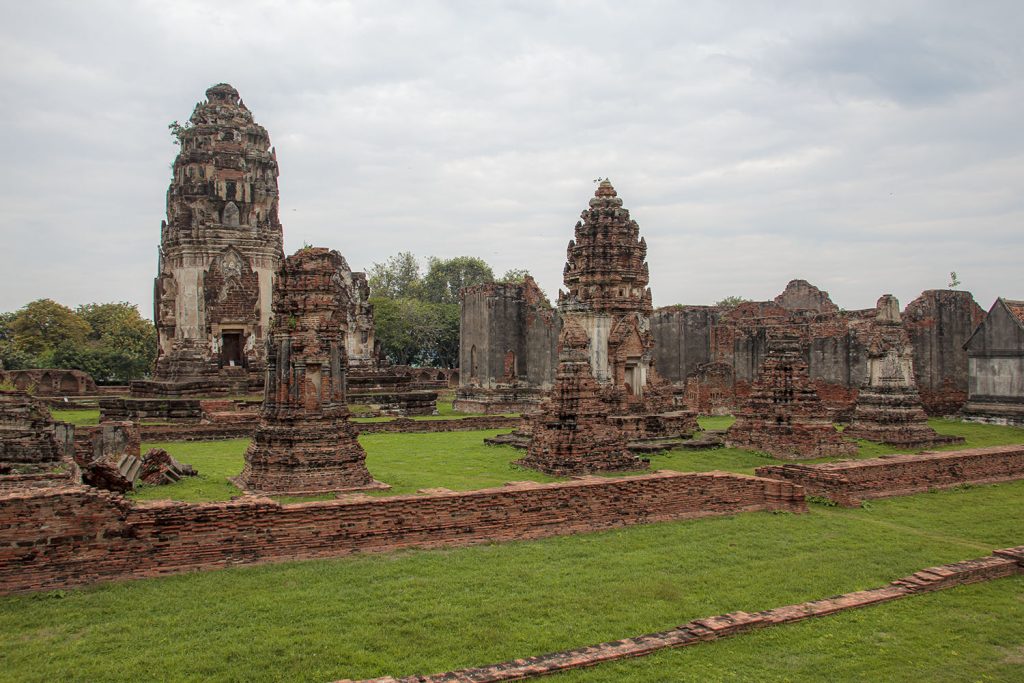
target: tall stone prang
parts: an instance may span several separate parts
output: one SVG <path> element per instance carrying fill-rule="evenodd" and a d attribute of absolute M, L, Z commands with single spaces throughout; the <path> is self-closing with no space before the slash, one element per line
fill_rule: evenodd
<path fill-rule="evenodd" d="M 694 414 L 686 411 L 667 412 L 672 401 L 669 385 L 658 377 L 654 365 L 654 343 L 650 328 L 652 305 L 645 242 L 611 183 L 603 179 L 575 227 L 575 239 L 569 242 L 563 280 L 568 290 L 559 292 L 558 306 L 563 325 L 558 368 L 550 399 L 543 403 L 539 412 L 530 417 L 528 456 L 520 463 L 548 472 L 586 472 L 637 468 L 639 461 L 618 448 L 623 443 L 686 438 L 699 428 Z"/>
<path fill-rule="evenodd" d="M 275 282 L 272 335 L 268 343 L 264 402 L 256 435 L 246 453 L 244 469 L 236 481 L 244 490 L 279 495 L 303 495 L 388 487 L 373 480 L 365 465 L 365 452 L 356 440 L 357 432 L 350 421 L 346 398 L 347 353 L 346 340 L 352 297 L 356 295 L 346 283 L 344 273 L 350 272 L 344 258 L 336 251 L 320 248 L 304 248 L 285 260 Z"/>
<path fill-rule="evenodd" d="M 602 471 L 638 470 L 647 467 L 647 462 L 630 453 L 624 433 L 608 421 L 608 406 L 600 386 L 593 376 L 589 359 L 589 338 L 581 326 L 570 318 L 561 331 L 559 342 L 559 361 L 554 387 L 542 405 L 539 415 L 532 421 L 532 435 L 526 456 L 517 463 L 553 475 L 576 475 Z"/>
<path fill-rule="evenodd" d="M 234 87 L 221 83 L 206 90 L 206 100 L 197 104 L 187 124 L 176 130 L 180 150 L 172 165 L 172 178 L 167 194 L 167 216 L 162 225 L 158 272 L 154 295 L 154 318 L 158 332 L 158 352 L 153 379 L 180 385 L 193 384 L 197 393 L 205 390 L 201 382 L 223 391 L 242 392 L 262 381 L 265 340 L 270 319 L 273 281 L 282 259 L 282 227 L 278 215 L 278 163 L 266 129 L 256 123 Z M 166 387 L 168 395 L 177 393 L 173 387 Z"/>
<path fill-rule="evenodd" d="M 828 413 L 811 382 L 806 362 L 801 351 L 799 339 L 792 336 L 770 335 L 767 342 L 767 354 L 747 401 L 738 412 L 736 422 L 727 430 L 726 443 L 730 446 L 766 452 L 783 459 L 804 459 L 855 454 L 857 449 L 855 444 L 844 441 L 829 419 Z"/>
<path fill-rule="evenodd" d="M 964 441 L 961 437 L 942 436 L 930 427 L 914 379 L 913 352 L 909 336 L 902 325 L 898 300 L 890 295 L 883 295 L 876 304 L 877 313 L 871 329 L 871 340 L 868 346 L 868 377 L 858 394 L 852 421 L 844 432 L 844 436 L 904 447 L 923 447 Z"/>
<path fill-rule="evenodd" d="M 575 238 L 569 242 L 563 276 L 567 291 L 559 291 L 558 308 L 564 321 L 572 319 L 583 328 L 589 339 L 589 358 L 592 372 L 598 383 L 611 387 L 616 412 L 660 410 L 667 407 L 662 384 L 654 370 L 654 343 L 650 328 L 652 302 L 646 258 L 647 246 L 636 221 L 631 219 L 610 181 L 602 180 L 575 228 Z"/>

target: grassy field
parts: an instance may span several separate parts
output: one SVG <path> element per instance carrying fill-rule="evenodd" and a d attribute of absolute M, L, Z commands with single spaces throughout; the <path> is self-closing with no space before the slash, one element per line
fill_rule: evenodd
<path fill-rule="evenodd" d="M 65 422 L 78 426 L 89 426 L 99 424 L 100 413 L 98 409 L 70 410 L 53 409 L 50 411 L 54 420 Z"/>
<path fill-rule="evenodd" d="M 482 439 L 501 432 L 495 430 L 424 434 L 370 434 L 359 437 L 367 453 L 367 467 L 375 478 L 391 485 L 392 490 L 374 495 L 412 494 L 420 489 L 442 487 L 454 490 L 469 490 L 501 485 L 512 480 L 551 481 L 560 480 L 512 464 L 523 453 L 510 447 L 485 446 Z M 194 465 L 200 474 L 172 485 L 137 489 L 132 495 L 139 500 L 168 498 L 189 501 L 207 501 L 226 500 L 241 493 L 225 479 L 241 472 L 247 439 L 229 441 L 146 443 L 142 448 L 162 447 L 179 459 Z M 766 455 L 732 448 L 702 451 L 674 451 L 650 457 L 652 470 L 704 471 L 719 470 L 750 474 L 759 466 L 781 462 Z M 939 432 L 963 435 L 968 441 L 958 448 L 1024 442 L 1024 429 L 938 420 L 930 422 Z M 861 441 L 859 457 L 872 457 L 899 450 Z M 733 418 L 700 418 L 704 428 L 719 428 Z M 286 498 L 282 503 L 317 498 Z"/>
<path fill-rule="evenodd" d="M 0 681 L 95 681 L 177 680 L 317 681 L 432 672 L 549 652 L 669 628 L 695 618 L 742 609 L 752 611 L 872 587 L 931 565 L 986 555 L 991 549 L 1024 543 L 1024 481 L 874 501 L 865 510 L 814 506 L 807 515 L 759 513 L 651 525 L 537 541 L 373 555 L 190 574 L 62 592 L 0 598 Z M 621 681 L 789 680 L 1021 680 L 1024 675 L 1024 576 L 921 597 L 558 677 L 552 680 Z"/>

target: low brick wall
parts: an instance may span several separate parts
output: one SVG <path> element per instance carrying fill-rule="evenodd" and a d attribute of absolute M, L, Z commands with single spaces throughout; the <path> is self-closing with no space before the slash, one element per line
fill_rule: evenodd
<path fill-rule="evenodd" d="M 388 676 L 364 681 L 360 683 L 452 683 L 458 681 L 478 683 L 493 683 L 521 680 L 633 657 L 644 656 L 665 649 L 682 647 L 732 636 L 749 630 L 789 623 L 886 602 L 922 593 L 1006 577 L 1024 573 L 1024 545 L 1014 548 L 994 551 L 993 556 L 954 563 L 922 570 L 882 587 L 751 613 L 741 611 L 695 620 L 669 630 L 565 651 L 503 662 L 496 664 L 430 675 L 417 675 L 400 678 Z M 346 679 L 334 683 L 356 683 Z"/>
<path fill-rule="evenodd" d="M 455 419 L 435 420 L 415 420 L 403 418 L 379 422 L 353 422 L 360 434 L 393 433 L 433 433 L 516 428 L 522 419 L 497 416 L 481 416 Z M 246 420 L 227 422 L 155 425 L 140 425 L 142 440 L 150 442 L 175 441 L 210 441 L 252 437 L 259 423 L 259 415 L 245 416 Z"/>
<path fill-rule="evenodd" d="M 788 480 L 805 487 L 807 495 L 824 496 L 842 505 L 858 506 L 863 499 L 911 494 L 969 483 L 990 483 L 1024 479 L 1024 444 L 948 451 L 928 451 L 917 454 L 894 455 L 864 460 L 854 460 L 817 464 L 790 464 L 759 467 L 756 471 L 759 476 Z"/>
<path fill-rule="evenodd" d="M 489 416 L 478 416 L 462 418 L 441 420 L 416 420 L 401 418 L 385 422 L 365 422 L 355 423 L 360 433 L 366 434 L 390 432 L 407 433 L 435 433 L 457 431 L 465 431 L 516 428 L 521 422 L 521 418 L 515 417 Z"/>
<path fill-rule="evenodd" d="M 254 435 L 259 422 L 258 416 L 253 416 L 252 420 L 245 422 L 149 425 L 142 424 L 139 428 L 142 440 L 149 442 L 180 441 L 211 441 L 244 438 L 250 438 Z"/>
<path fill-rule="evenodd" d="M 364 495 L 329 501 L 281 505 L 270 499 L 250 496 L 223 503 L 194 504 L 166 501 L 135 504 L 120 496 L 81 485 L 11 492 L 0 495 L 0 593 L 79 586 L 107 580 L 144 577 L 244 564 L 345 555 L 357 551 L 375 551 L 526 539 L 645 523 L 760 510 L 806 511 L 801 488 L 787 482 L 721 472 L 683 473 L 665 471 L 643 476 L 616 478 L 591 477 L 555 484 L 514 483 L 495 489 L 375 498 Z"/>

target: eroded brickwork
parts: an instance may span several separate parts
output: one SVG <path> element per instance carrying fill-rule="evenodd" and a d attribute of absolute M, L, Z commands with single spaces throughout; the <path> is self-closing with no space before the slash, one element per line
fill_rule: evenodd
<path fill-rule="evenodd" d="M 593 477 L 553 484 L 523 482 L 485 490 L 382 497 L 355 495 L 336 500 L 283 505 L 268 499 L 248 496 L 226 502 L 201 504 L 161 501 L 134 504 L 119 496 L 82 485 L 0 493 L 0 593 L 80 586 L 115 579 L 138 578 L 271 561 L 343 556 L 351 553 L 527 539 L 598 530 L 637 524 L 763 510 L 807 511 L 800 488 L 788 482 L 720 472 L 693 473 L 663 472 L 620 478 Z"/>
<path fill-rule="evenodd" d="M 879 458 L 816 464 L 790 464 L 757 468 L 757 473 L 761 476 L 788 480 L 805 487 L 808 495 L 824 496 L 844 505 L 858 506 L 863 499 L 904 495 L 972 483 L 990 483 L 1024 479 L 1024 444 L 959 450 L 883 456 Z"/>
<path fill-rule="evenodd" d="M 647 462 L 636 457 L 628 450 L 626 435 L 609 420 L 609 405 L 603 389 L 594 378 L 589 359 L 589 339 L 585 331 L 572 318 L 565 323 L 560 336 L 559 365 L 554 387 L 542 405 L 538 415 L 531 420 L 532 434 L 526 455 L 518 464 L 555 475 L 571 475 L 601 471 L 637 470 L 647 467 Z"/>
<path fill-rule="evenodd" d="M 55 369 L 25 369 L 23 370 L 0 370 L 0 383 L 12 385 L 19 390 L 31 392 L 34 396 L 65 396 L 94 395 L 98 393 L 98 388 L 93 379 L 89 374 L 79 370 Z"/>
<path fill-rule="evenodd" d="M 44 405 L 25 392 L 0 390 L 0 489 L 67 480 L 69 474 L 67 468 L 69 455 L 55 433 L 55 426 L 49 411 Z"/>
<path fill-rule="evenodd" d="M 346 338 L 349 304 L 353 295 L 339 273 L 348 267 L 338 252 L 321 248 L 305 248 L 286 259 L 275 281 L 273 335 L 267 358 L 265 397 L 259 427 L 245 457 L 245 466 L 237 481 L 243 489 L 269 493 L 294 495 L 385 487 L 373 480 L 365 465 L 365 453 L 358 443 L 346 403 Z"/>
<path fill-rule="evenodd" d="M 856 445 L 845 441 L 834 427 L 810 380 L 806 364 L 801 353 L 799 339 L 787 336 L 770 337 L 767 347 L 768 352 L 748 400 L 738 412 L 736 422 L 727 430 L 727 445 L 770 453 L 778 458 L 794 459 L 856 454 Z"/>

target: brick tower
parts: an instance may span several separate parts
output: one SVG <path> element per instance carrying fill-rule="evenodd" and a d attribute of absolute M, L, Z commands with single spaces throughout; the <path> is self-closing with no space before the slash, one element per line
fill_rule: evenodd
<path fill-rule="evenodd" d="M 243 489 L 278 495 L 302 495 L 389 487 L 373 480 L 365 465 L 365 453 L 356 439 L 357 433 L 349 418 L 346 397 L 347 356 L 345 346 L 349 306 L 353 295 L 342 276 L 349 269 L 339 252 L 322 248 L 305 248 L 286 259 L 275 281 L 272 338 L 268 343 L 265 394 L 259 427 L 245 457 L 245 466 L 237 481 Z"/>

